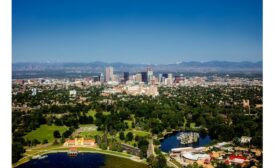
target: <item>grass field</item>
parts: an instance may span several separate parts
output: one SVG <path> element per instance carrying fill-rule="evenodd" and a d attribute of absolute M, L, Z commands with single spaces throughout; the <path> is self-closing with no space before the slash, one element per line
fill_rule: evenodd
<path fill-rule="evenodd" d="M 96 111 L 94 110 L 90 110 L 89 112 L 88 110 L 88 115 L 94 117 L 95 120 L 96 118 L 95 117 Z M 106 111 L 105 111 L 104 110 L 103 115 L 109 115 L 111 113 Z"/>
<path fill-rule="evenodd" d="M 125 133 L 126 135 L 128 132 L 132 132 L 135 136 L 146 136 L 150 135 L 150 133 L 145 131 L 135 130 L 126 130 Z"/>
<path fill-rule="evenodd" d="M 132 126 L 132 121 L 130 120 L 124 120 L 124 123 L 127 123 L 130 129 Z"/>
<path fill-rule="evenodd" d="M 190 128 L 192 128 L 192 129 L 196 127 L 196 123 L 195 122 L 191 122 L 193 123 L 190 123 Z"/>
<path fill-rule="evenodd" d="M 52 126 L 46 125 L 41 125 L 40 127 L 35 130 L 32 131 L 23 137 L 27 140 L 27 139 L 30 140 L 36 139 L 39 140 L 41 142 L 45 139 L 46 139 L 50 142 L 52 142 L 54 141 L 53 132 L 56 130 L 58 130 L 62 136 L 62 133 L 66 131 L 69 128 L 65 126 L 60 126 L 50 125 Z"/>
<path fill-rule="evenodd" d="M 137 130 L 128 129 L 125 131 L 124 132 L 125 138 L 128 132 L 132 132 L 134 135 L 133 140 L 131 141 L 127 141 L 127 142 L 123 140 L 123 141 L 120 140 L 119 135 L 120 132 L 119 131 L 116 135 L 116 138 L 118 141 L 119 142 L 128 144 L 134 146 L 134 144 L 138 144 L 137 143 L 135 140 L 135 136 L 141 136 L 139 137 L 149 136 L 150 134 L 149 132 Z"/>
<path fill-rule="evenodd" d="M 102 135 L 104 134 L 102 133 L 104 132 L 100 131 L 94 130 L 96 131 L 84 132 L 79 133 L 79 137 L 80 136 L 84 138 L 91 138 L 97 135 L 103 136 Z"/>
<path fill-rule="evenodd" d="M 97 131 L 97 126 L 96 126 L 93 124 L 81 124 L 79 130 L 81 130 L 79 134 L 79 136 L 83 137 L 84 138 L 91 138 L 97 135 L 103 136 L 101 135 L 103 135 L 103 131 Z"/>
<path fill-rule="evenodd" d="M 147 168 L 148 166 L 146 164 L 142 163 L 135 162 L 131 160 L 123 158 L 115 157 L 116 156 L 105 155 L 105 164 L 104 168 L 130 168 L 128 167 L 135 168 Z"/>

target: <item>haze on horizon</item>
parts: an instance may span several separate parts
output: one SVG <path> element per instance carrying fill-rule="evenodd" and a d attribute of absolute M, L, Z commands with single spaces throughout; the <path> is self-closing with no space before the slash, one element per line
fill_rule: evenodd
<path fill-rule="evenodd" d="M 115 1 L 107 0 L 94 1 L 86 0 L 12 0 L 12 41 L 13 62 L 90 62 L 99 61 L 108 63 L 115 62 L 153 64 L 165 64 L 183 61 L 210 61 L 214 60 L 227 61 L 250 61 L 254 62 L 262 60 L 262 0 L 173 0 L 119 0 Z"/>

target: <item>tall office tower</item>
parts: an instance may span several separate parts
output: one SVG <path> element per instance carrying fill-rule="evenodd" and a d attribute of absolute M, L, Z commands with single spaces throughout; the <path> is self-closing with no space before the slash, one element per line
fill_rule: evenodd
<path fill-rule="evenodd" d="M 97 82 L 100 81 L 100 76 L 98 74 L 97 76 L 93 76 L 92 78 L 93 82 Z"/>
<path fill-rule="evenodd" d="M 129 72 L 124 72 L 124 80 L 125 82 L 129 80 Z"/>
<path fill-rule="evenodd" d="M 106 78 L 106 82 L 111 81 L 112 81 L 113 77 L 113 67 L 106 67 L 106 76 L 105 74 Z"/>
<path fill-rule="evenodd" d="M 160 84 L 162 81 L 162 74 L 159 74 L 158 81 Z"/>
<path fill-rule="evenodd" d="M 103 83 L 104 81 L 104 74 L 102 72 L 100 75 L 100 82 Z"/>
<path fill-rule="evenodd" d="M 147 70 L 147 81 L 150 82 L 153 78 L 153 72 L 152 68 L 148 67 Z"/>
<path fill-rule="evenodd" d="M 148 77 L 147 72 L 141 72 L 141 74 L 142 82 L 147 83 L 148 81 Z"/>
<path fill-rule="evenodd" d="M 140 73 L 137 73 L 135 76 L 135 81 L 140 82 L 142 81 L 142 77 Z"/>
<path fill-rule="evenodd" d="M 169 73 L 168 76 L 168 78 L 172 79 L 173 78 L 172 73 Z"/>
<path fill-rule="evenodd" d="M 168 78 L 168 74 L 166 73 L 164 73 L 163 76 L 164 78 Z"/>
<path fill-rule="evenodd" d="M 167 80 L 168 78 L 168 85 L 172 85 L 173 83 L 173 78 L 172 73 L 169 73 L 168 76 Z"/>

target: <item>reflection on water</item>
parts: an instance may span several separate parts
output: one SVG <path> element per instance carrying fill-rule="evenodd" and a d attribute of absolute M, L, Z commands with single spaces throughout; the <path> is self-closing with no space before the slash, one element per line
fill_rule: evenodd
<path fill-rule="evenodd" d="M 103 166 L 104 166 L 105 156 L 105 155 L 93 153 L 87 153 L 83 154 L 81 153 L 74 157 L 71 157 L 66 154 L 68 153 L 55 153 L 53 154 L 48 154 L 48 157 L 43 159 L 35 159 L 28 162 L 22 165 L 18 166 L 18 168 L 83 168 L 99 168 Z"/>
<path fill-rule="evenodd" d="M 180 143 L 180 140 L 177 140 L 177 136 L 179 136 L 181 132 L 177 132 L 177 133 L 172 134 L 168 136 L 163 140 L 161 141 L 161 145 L 160 149 L 165 152 L 169 153 L 169 152 L 172 148 L 183 147 L 190 147 L 188 146 L 195 147 L 199 147 L 204 146 L 210 143 L 211 141 L 211 139 L 209 135 L 204 136 L 200 135 L 199 140 L 195 143 L 190 144 L 186 144 L 184 145 Z"/>

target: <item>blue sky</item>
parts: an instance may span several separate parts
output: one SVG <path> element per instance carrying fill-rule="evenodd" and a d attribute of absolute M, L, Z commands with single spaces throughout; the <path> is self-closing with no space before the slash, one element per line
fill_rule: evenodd
<path fill-rule="evenodd" d="M 135 63 L 150 63 L 157 64 L 174 63 L 180 61 L 209 61 L 214 60 L 237 61 L 262 61 L 262 0 L 256 0 L 111 0 L 12 0 L 12 18 L 13 62 L 91 62 L 95 61 Z"/>

